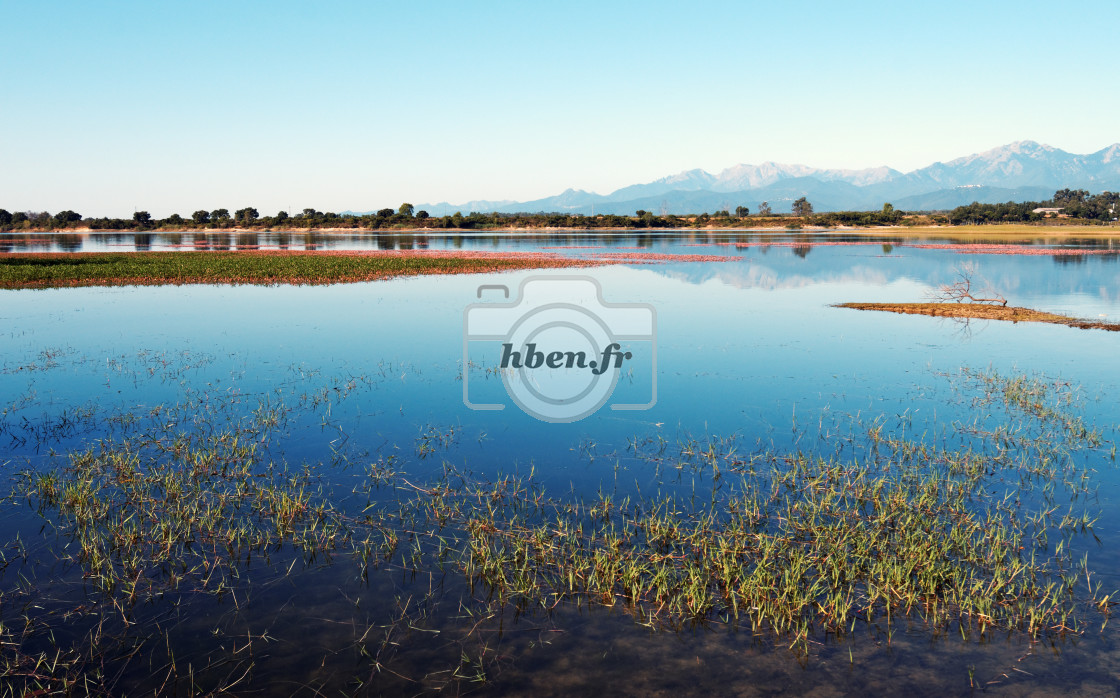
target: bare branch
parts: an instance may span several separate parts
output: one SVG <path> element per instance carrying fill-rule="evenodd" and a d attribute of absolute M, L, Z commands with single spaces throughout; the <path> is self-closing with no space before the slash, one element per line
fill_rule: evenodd
<path fill-rule="evenodd" d="M 931 299 L 940 302 L 953 302 L 962 303 L 966 301 L 976 303 L 996 304 L 1006 307 L 1008 301 L 1003 296 L 989 287 L 974 291 L 972 278 L 975 273 L 975 267 L 970 262 L 961 266 L 957 271 L 959 279 L 952 283 L 940 286 L 937 290 L 927 294 Z"/>

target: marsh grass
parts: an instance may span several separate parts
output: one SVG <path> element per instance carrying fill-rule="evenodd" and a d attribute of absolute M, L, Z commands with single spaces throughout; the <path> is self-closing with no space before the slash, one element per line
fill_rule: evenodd
<path fill-rule="evenodd" d="M 899 620 L 918 623 L 933 637 L 986 638 L 1000 632 L 1056 641 L 1106 622 L 1115 594 L 1097 581 L 1086 553 L 1096 519 L 1092 468 L 1104 461 L 1105 435 L 1083 422 L 1077 388 L 1053 379 L 965 369 L 944 378 L 978 417 L 932 437 L 913 435 L 909 416 L 839 419 L 846 431 L 820 417 L 817 437 L 795 426 L 795 447 L 746 446 L 738 435 L 634 435 L 614 467 L 665 474 L 655 492 L 604 488 L 590 496 L 548 490 L 534 470 L 489 468 L 478 474 L 456 460 L 463 426 L 421 425 L 410 448 L 358 444 L 339 407 L 399 372 L 385 365 L 372 375 L 326 376 L 295 366 L 291 384 L 265 395 L 246 395 L 226 385 L 195 386 L 172 356 L 109 363 L 118 376 L 177 384 L 180 398 L 136 411 L 100 406 L 86 417 L 91 429 L 58 437 L 52 414 L 30 417 L 27 403 L 11 407 L 7 433 L 27 441 L 82 442 L 21 469 L 4 506 L 30 506 L 44 528 L 36 538 L 16 537 L 3 547 L 0 612 L 4 693 L 236 692 L 260 687 L 276 630 L 251 623 L 250 603 L 277 583 L 306 584 L 331 570 L 347 570 L 337 593 L 354 614 L 323 653 L 321 667 L 348 673 L 347 690 L 458 691 L 488 680 L 508 660 L 516 632 L 541 633 L 570 614 L 605 608 L 627 613 L 650 630 L 676 632 L 698 627 L 744 630 L 804 656 L 820 641 L 880 627 L 888 644 Z M 330 439 L 320 462 L 288 464 L 281 445 L 315 431 Z M 189 651 L 183 643 L 183 625 L 197 612 L 223 641 Z M 598 444 L 585 440 L 572 448 L 578 459 L 599 459 Z M 299 615 L 299 596 L 274 611 Z M 324 679 L 301 686 L 318 691 L 338 684 Z"/>
<path fill-rule="evenodd" d="M 0 288 L 51 288 L 55 287 L 189 284 L 321 284 L 369 281 L 410 275 L 475 273 L 555 267 L 594 266 L 603 262 L 575 259 L 553 254 L 484 253 L 474 252 L 325 252 L 283 251 L 160 252 L 97 253 L 50 253 L 0 254 Z"/>

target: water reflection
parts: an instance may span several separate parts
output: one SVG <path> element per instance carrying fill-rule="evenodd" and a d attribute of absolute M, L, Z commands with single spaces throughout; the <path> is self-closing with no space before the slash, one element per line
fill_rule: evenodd
<path fill-rule="evenodd" d="M 107 232 L 55 235 L 0 234 L 0 249 L 13 252 L 124 250 L 416 250 L 433 249 L 533 252 L 588 257 L 603 252 L 637 251 L 682 255 L 708 254 L 739 258 L 739 263 L 693 264 L 654 260 L 657 272 L 699 284 L 715 279 L 738 288 L 785 289 L 852 282 L 872 284 L 879 289 L 901 282 L 916 282 L 925 288 L 920 291 L 843 298 L 839 301 L 884 301 L 913 302 L 926 300 L 922 293 L 953 280 L 962 264 L 974 265 L 979 279 L 1006 297 L 1011 304 L 1085 317 L 1120 317 L 1120 286 L 1117 282 L 1116 264 L 1120 257 L 1120 241 L 1092 239 L 1077 241 L 1076 254 L 1049 254 L 1051 247 L 1042 239 L 1025 246 L 1032 254 L 979 254 L 975 242 L 963 243 L 900 240 L 868 235 L 798 231 L 759 233 L 685 230 L 681 231 L 613 231 L 591 232 L 550 231 L 532 235 L 441 233 L 372 234 L 305 231 L 150 233 Z"/>
<path fill-rule="evenodd" d="M 862 243 L 879 246 L 883 254 L 891 254 L 896 245 L 906 245 L 906 240 L 898 236 L 831 231 L 725 231 L 688 229 L 667 231 L 628 230 L 515 232 L 464 232 L 408 231 L 400 233 L 296 231 L 258 231 L 130 232 L 124 231 L 77 233 L 0 233 L 0 249 L 17 252 L 140 250 L 169 250 L 184 249 L 182 241 L 185 235 L 191 235 L 195 241 L 206 239 L 206 245 L 197 244 L 187 247 L 197 249 L 300 249 L 353 250 L 430 248 L 435 249 L 535 249 L 543 247 L 600 247 L 651 250 L 672 250 L 696 246 L 770 243 L 795 246 L 798 256 L 805 257 L 816 246 L 840 243 Z M 1042 248 L 1058 245 L 1097 251 L 1120 251 L 1120 240 L 1089 238 L 1048 239 L 1044 238 L 1023 238 L 1013 243 Z M 1007 244 L 1006 239 L 960 241 L 945 239 L 926 241 L 950 245 Z"/>
<path fill-rule="evenodd" d="M 431 425 L 453 425 L 465 437 L 420 466 L 492 477 L 534 469 L 549 491 L 627 497 L 638 491 L 681 491 L 681 503 L 696 495 L 695 481 L 667 464 L 663 471 L 631 457 L 630 440 L 662 438 L 676 449 L 687 435 L 720 434 L 741 443 L 744 455 L 758 448 L 846 448 L 834 425 L 881 416 L 912 434 L 928 434 L 971 415 L 970 403 L 953 403 L 938 372 L 993 365 L 1002 371 L 1045 371 L 1090 388 L 1090 415 L 1105 424 L 1117 421 L 1115 395 L 1115 336 L 1058 327 L 994 324 L 970 337 L 957 336 L 954 325 L 930 318 L 863 313 L 829 307 L 844 300 L 916 300 L 969 258 L 989 280 L 1042 304 L 1081 303 L 1099 287 L 1114 302 L 1118 294 L 1114 262 L 1087 256 L 1074 265 L 1055 264 L 1044 256 L 964 256 L 945 249 L 816 245 L 792 238 L 767 247 L 705 249 L 740 256 L 739 262 L 620 265 L 592 270 L 608 300 L 651 302 L 659 314 L 659 403 L 648 412 L 621 415 L 604 411 L 578 424 L 543 424 L 513 409 L 491 414 L 467 410 L 461 402 L 462 312 L 482 283 L 517 284 L 527 273 L 410 279 L 320 287 L 205 286 L 1 292 L 0 395 L 21 396 L 33 391 L 47 408 L 62 411 L 91 401 L 140 415 L 180 392 L 183 379 L 234 399 L 288 394 L 289 401 L 331 399 L 326 415 L 280 430 L 263 449 L 295 467 L 322 467 L 340 453 L 354 462 L 333 474 L 353 493 L 353 476 L 384 451 L 411 462 L 418 436 Z M 772 644 L 768 634 L 697 627 L 677 635 L 651 633 L 627 615 L 622 606 L 588 612 L 563 607 L 551 618 L 503 619 L 502 661 L 490 689 L 515 694 L 529 691 L 598 694 L 608 681 L 640 693 L 664 690 L 679 694 L 773 691 L 940 694 L 965 692 L 972 671 L 985 682 L 1009 673 L 1029 688 L 1106 683 L 1119 639 L 1115 628 L 1033 654 L 1030 639 L 959 640 L 955 631 L 936 643 L 919 620 L 901 622 L 887 649 L 881 629 L 862 626 L 845 640 L 823 637 L 808 661 Z M 176 653 L 213 651 L 196 638 L 267 633 L 280 640 L 259 656 L 256 677 L 287 681 L 279 692 L 319 680 L 328 655 L 348 663 L 322 692 L 347 689 L 354 644 L 379 613 L 430 582 L 403 574 L 373 574 L 364 585 L 346 558 L 333 565 L 254 590 L 252 619 L 224 622 L 232 602 L 216 608 L 196 601 L 181 622 L 187 639 Z M 379 238 L 394 245 L 542 248 L 566 241 L 563 236 L 518 243 L 495 235 L 451 238 L 427 235 Z M 271 233 L 262 236 L 191 237 L 192 249 L 318 244 L 316 235 Z M 1118 520 L 1107 508 L 1100 548 L 1089 546 L 1094 561 L 1114 580 Z M 694 252 L 683 240 L 612 236 L 611 246 Z M 0 462 L 42 463 L 48 450 L 2 442 Z M 423 676 L 430 648 L 451 646 L 405 635 L 399 641 L 421 646 L 416 659 L 392 669 Z M 1102 461 L 1100 498 L 1105 506 L 1118 496 L 1116 476 Z M 62 454 L 101 435 L 66 434 L 50 445 Z M 463 628 L 437 615 L 425 634 L 460 637 Z M 200 350 L 207 358 L 185 376 L 163 374 Z M 371 388 L 338 398 L 355 377 L 369 377 Z M 458 605 L 441 610 L 471 626 Z M 1038 678 L 1023 678 L 1008 666 L 1024 667 Z M 832 433 L 832 441 L 815 439 L 813 430 Z M 134 376 L 118 367 L 140 361 Z M 19 428 L 19 406 L 6 423 Z M 44 535 L 36 518 L 28 536 Z M 434 583 L 453 585 L 454 572 Z"/>

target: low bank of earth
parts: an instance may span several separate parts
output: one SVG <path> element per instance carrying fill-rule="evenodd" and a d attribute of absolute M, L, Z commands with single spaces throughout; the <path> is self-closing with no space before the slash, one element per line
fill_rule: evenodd
<path fill-rule="evenodd" d="M 872 310 L 955 318 L 997 320 L 1016 322 L 1038 322 L 1063 325 L 1081 329 L 1101 329 L 1111 331 L 1120 331 L 1120 323 L 1114 323 L 1091 321 L 1020 307 L 1010 307 L 981 303 L 945 303 L 927 302 L 925 303 L 843 303 L 833 306 L 861 310 Z"/>

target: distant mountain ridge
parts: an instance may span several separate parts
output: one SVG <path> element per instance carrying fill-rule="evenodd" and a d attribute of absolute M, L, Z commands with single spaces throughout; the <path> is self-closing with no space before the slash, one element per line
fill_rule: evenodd
<path fill-rule="evenodd" d="M 445 203 L 417 205 L 435 216 L 474 212 L 542 212 L 631 215 L 638 209 L 677 215 L 735 209 L 740 204 L 755 212 L 762 201 L 767 201 L 775 212 L 788 212 L 793 201 L 805 195 L 817 211 L 880 209 L 888 201 L 900 210 L 943 210 L 977 201 L 984 203 L 1048 199 L 1059 188 L 1083 188 L 1095 193 L 1120 190 L 1120 142 L 1090 154 L 1074 154 L 1029 140 L 1017 142 L 904 173 L 885 166 L 855 170 L 815 168 L 803 165 L 767 162 L 757 165 L 739 164 L 714 174 L 696 168 L 645 183 L 630 185 L 605 195 L 570 188 L 557 195 L 530 201 L 473 201 L 457 205 Z"/>

